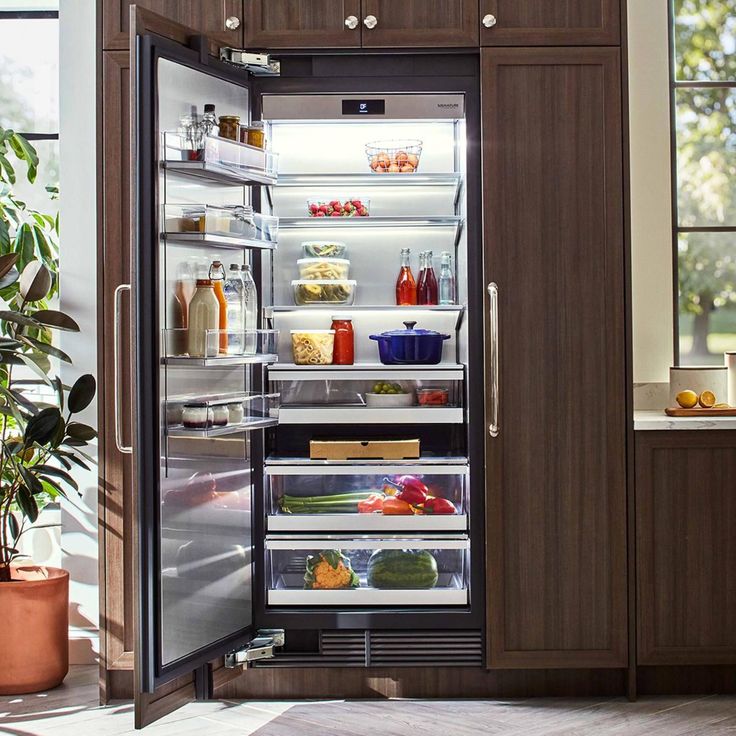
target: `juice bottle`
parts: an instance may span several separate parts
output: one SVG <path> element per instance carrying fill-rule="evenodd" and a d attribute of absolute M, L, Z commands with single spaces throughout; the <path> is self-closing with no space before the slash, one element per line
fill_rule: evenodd
<path fill-rule="evenodd" d="M 227 302 L 224 291 L 225 271 L 222 263 L 218 260 L 212 262 L 209 271 L 209 277 L 213 284 L 214 292 L 220 307 L 219 316 L 219 326 L 218 328 L 221 332 L 219 338 L 219 352 L 226 355 L 228 351 L 227 318 Z"/>
<path fill-rule="evenodd" d="M 401 265 L 399 274 L 396 283 L 396 301 L 397 305 L 402 306 L 417 305 L 417 288 L 415 280 L 411 270 L 410 261 L 410 249 L 406 248 L 401 250 Z"/>
<path fill-rule="evenodd" d="M 424 304 L 429 305 L 438 305 L 438 285 L 433 265 L 433 252 L 428 250 L 425 254 L 425 284 L 424 288 L 425 298 Z"/>
<path fill-rule="evenodd" d="M 422 305 L 427 304 L 426 281 L 427 270 L 426 265 L 426 252 L 422 251 L 419 255 L 419 263 L 420 261 L 419 273 L 417 283 L 417 304 Z"/>

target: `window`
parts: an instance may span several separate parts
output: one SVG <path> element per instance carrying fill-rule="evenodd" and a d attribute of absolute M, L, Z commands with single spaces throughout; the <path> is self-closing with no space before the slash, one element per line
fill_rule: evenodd
<path fill-rule="evenodd" d="M 19 176 L 13 191 L 31 207 L 55 215 L 59 204 L 44 193 L 44 186 L 58 186 L 59 168 L 58 33 L 58 0 L 0 0 L 0 126 L 13 129 L 29 138 L 39 153 L 40 162 L 36 185 L 31 185 L 24 176 Z"/>
<path fill-rule="evenodd" d="M 673 168 L 673 244 L 677 259 L 678 290 L 676 322 L 676 357 L 681 365 L 722 364 L 724 350 L 736 350 L 736 0 L 672 0 L 672 59 L 671 63 Z"/>

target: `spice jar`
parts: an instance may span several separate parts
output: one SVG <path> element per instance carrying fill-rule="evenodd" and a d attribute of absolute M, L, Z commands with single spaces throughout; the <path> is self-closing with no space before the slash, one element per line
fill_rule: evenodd
<path fill-rule="evenodd" d="M 237 142 L 239 139 L 240 116 L 219 116 L 219 131 L 220 137 L 229 139 Z"/>
<path fill-rule="evenodd" d="M 338 365 L 354 365 L 354 333 L 351 315 L 340 314 L 332 315 L 332 323 L 331 328 L 334 332 L 333 364 Z"/>
<path fill-rule="evenodd" d="M 251 123 L 249 126 L 241 126 L 240 134 L 241 136 L 241 142 L 261 149 L 265 149 L 265 137 L 264 126 L 261 121 Z"/>

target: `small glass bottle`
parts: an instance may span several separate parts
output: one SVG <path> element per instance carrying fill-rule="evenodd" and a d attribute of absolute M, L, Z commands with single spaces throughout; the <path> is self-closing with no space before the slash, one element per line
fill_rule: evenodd
<path fill-rule="evenodd" d="M 452 268 L 451 253 L 445 250 L 441 255 L 441 261 L 439 283 L 439 305 L 452 305 L 456 303 L 455 282 L 455 278 Z"/>
<path fill-rule="evenodd" d="M 338 365 L 354 365 L 354 333 L 351 315 L 341 314 L 336 314 L 332 316 L 331 330 L 334 330 L 333 364 Z"/>
<path fill-rule="evenodd" d="M 200 126 L 203 137 L 210 136 L 217 136 L 219 133 L 219 126 L 215 111 L 215 105 L 210 103 L 204 105 L 204 114 L 203 114 Z"/>
<path fill-rule="evenodd" d="M 224 284 L 224 292 L 227 303 L 228 349 L 228 355 L 242 355 L 244 351 L 245 309 L 244 286 L 239 264 L 231 264 L 228 278 Z"/>
<path fill-rule="evenodd" d="M 427 304 L 426 281 L 426 252 L 422 251 L 419 255 L 419 273 L 417 279 L 417 305 L 423 305 Z"/>
<path fill-rule="evenodd" d="M 224 291 L 225 273 L 223 264 L 218 260 L 212 262 L 209 271 L 209 278 L 212 282 L 215 296 L 220 306 L 219 314 L 218 329 L 220 330 L 219 341 L 219 352 L 227 355 L 228 347 L 227 320 L 227 302 Z"/>
<path fill-rule="evenodd" d="M 427 305 L 438 305 L 438 285 L 433 265 L 433 254 L 431 250 L 425 252 L 425 266 L 426 270 L 425 277 L 425 289 L 426 299 L 424 303 Z"/>
<path fill-rule="evenodd" d="M 396 304 L 400 306 L 409 306 L 417 304 L 417 288 L 410 264 L 410 257 L 411 253 L 410 249 L 406 248 L 401 250 L 401 262 L 400 271 L 396 283 Z"/>
<path fill-rule="evenodd" d="M 244 343 L 244 352 L 248 355 L 255 354 L 258 349 L 258 334 L 256 331 L 258 328 L 258 289 L 251 271 L 249 264 L 241 266 L 241 275 L 243 282 L 244 312 L 244 329 L 247 330 Z"/>

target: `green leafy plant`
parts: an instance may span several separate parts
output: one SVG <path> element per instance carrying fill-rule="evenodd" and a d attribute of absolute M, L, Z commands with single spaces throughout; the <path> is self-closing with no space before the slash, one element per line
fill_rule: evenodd
<path fill-rule="evenodd" d="M 96 385 L 93 375 L 82 375 L 70 389 L 57 375 L 51 377 L 52 361 L 72 362 L 67 354 L 52 344 L 53 330 L 79 332 L 79 326 L 70 316 L 49 307 L 47 301 L 57 289 L 58 219 L 29 208 L 12 193 L 16 172 L 8 157 L 10 153 L 26 168 L 26 174 L 31 183 L 35 178 L 39 158 L 30 143 L 16 133 L 0 129 L 0 582 L 10 581 L 10 564 L 20 555 L 18 542 L 47 503 L 79 489 L 70 472 L 75 465 L 87 469 L 91 461 L 84 449 L 97 433 L 92 427 L 75 420 L 74 416 L 89 406 L 95 395 Z"/>

